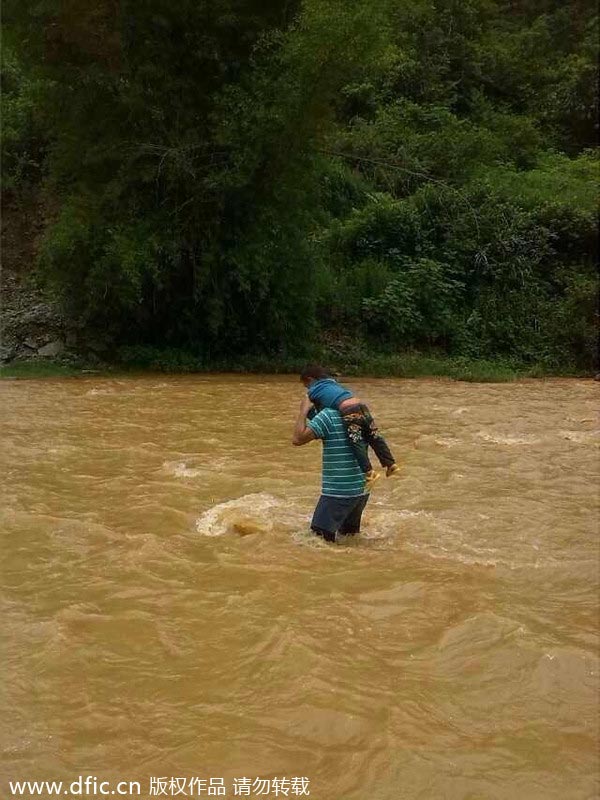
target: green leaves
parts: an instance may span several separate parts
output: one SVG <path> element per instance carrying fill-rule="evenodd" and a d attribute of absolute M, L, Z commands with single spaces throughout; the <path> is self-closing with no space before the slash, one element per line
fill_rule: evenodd
<path fill-rule="evenodd" d="M 120 344 L 182 347 L 211 359 L 248 352 L 277 354 L 305 350 L 319 333 L 351 330 L 380 347 L 437 347 L 453 353 L 591 362 L 590 301 L 595 285 L 589 271 L 595 254 L 598 162 L 588 151 L 595 128 L 595 9 L 587 0 L 572 11 L 559 2 L 508 4 L 498 0 L 308 0 L 280 3 L 275 0 L 144 0 L 119 3 L 46 0 L 31 5 L 6 0 L 5 21 L 10 42 L 3 68 L 4 186 L 13 190 L 42 179 L 57 212 L 40 249 L 40 273 L 85 325 L 108 329 Z M 579 313 L 586 323 L 568 322 Z"/>
<path fill-rule="evenodd" d="M 46 147 L 47 143 L 43 125 L 38 108 L 39 100 L 49 88 L 47 83 L 27 70 L 19 60 L 14 49 L 9 42 L 4 42 L 2 50 L 1 80 L 2 84 L 0 115 L 2 119 L 2 186 L 4 190 L 19 191 L 24 190 L 28 184 L 39 182 L 45 171 Z"/>
<path fill-rule="evenodd" d="M 425 342 L 436 344 L 453 333 L 456 327 L 456 313 L 461 304 L 463 285 L 451 277 L 452 271 L 448 266 L 431 259 L 420 258 L 413 261 L 402 259 L 397 266 L 397 273 L 378 297 L 363 300 L 363 307 L 368 325 L 373 331 L 387 334 L 395 344 L 413 345 Z"/>

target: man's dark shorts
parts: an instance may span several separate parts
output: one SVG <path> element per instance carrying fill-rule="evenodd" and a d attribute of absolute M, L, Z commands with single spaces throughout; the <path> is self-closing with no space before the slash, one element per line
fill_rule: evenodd
<path fill-rule="evenodd" d="M 311 529 L 318 535 L 322 536 L 326 541 L 335 542 L 336 531 L 343 535 L 351 535 L 360 532 L 361 516 L 370 495 L 366 494 L 358 497 L 336 497 L 321 495 L 316 507 L 311 524 Z"/>

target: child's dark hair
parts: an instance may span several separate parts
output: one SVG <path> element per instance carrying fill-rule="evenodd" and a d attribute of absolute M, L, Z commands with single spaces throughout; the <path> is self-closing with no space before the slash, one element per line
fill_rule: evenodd
<path fill-rule="evenodd" d="M 324 378 L 328 378 L 332 377 L 330 371 L 329 373 L 326 369 L 319 365 L 313 364 L 307 364 L 302 370 L 300 376 L 300 380 L 304 381 L 305 380 L 311 378 L 316 380 Z"/>

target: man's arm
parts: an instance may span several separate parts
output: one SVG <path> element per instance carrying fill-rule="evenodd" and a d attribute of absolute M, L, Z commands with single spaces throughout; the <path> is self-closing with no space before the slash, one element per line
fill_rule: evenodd
<path fill-rule="evenodd" d="M 306 416 L 312 404 L 309 398 L 305 397 L 301 402 L 298 416 L 294 428 L 292 442 L 293 446 L 301 446 L 317 438 L 313 430 L 306 425 Z"/>

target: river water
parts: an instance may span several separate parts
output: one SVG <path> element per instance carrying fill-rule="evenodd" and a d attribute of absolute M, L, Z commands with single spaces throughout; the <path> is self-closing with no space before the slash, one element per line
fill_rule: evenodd
<path fill-rule="evenodd" d="M 401 476 L 377 481 L 358 540 L 330 547 L 306 533 L 319 488 L 321 444 L 292 448 L 291 435 L 302 386 L 292 377 L 220 376 L 114 378 L 1 382 L 0 527 L 2 534 L 3 705 L 0 732 L 4 754 L 2 794 L 9 780 L 75 780 L 82 776 L 139 782 L 145 798 L 161 777 L 186 779 L 184 796 L 216 796 L 220 778 L 227 797 L 242 796 L 242 777 L 253 780 L 252 797 L 300 796 L 301 784 L 315 800 L 589 800 L 598 796 L 599 671 L 597 614 L 599 605 L 598 482 L 600 446 L 597 385 L 590 381 L 560 380 L 481 386 L 444 381 L 356 380 L 351 385 L 370 406 L 403 467 Z"/>

